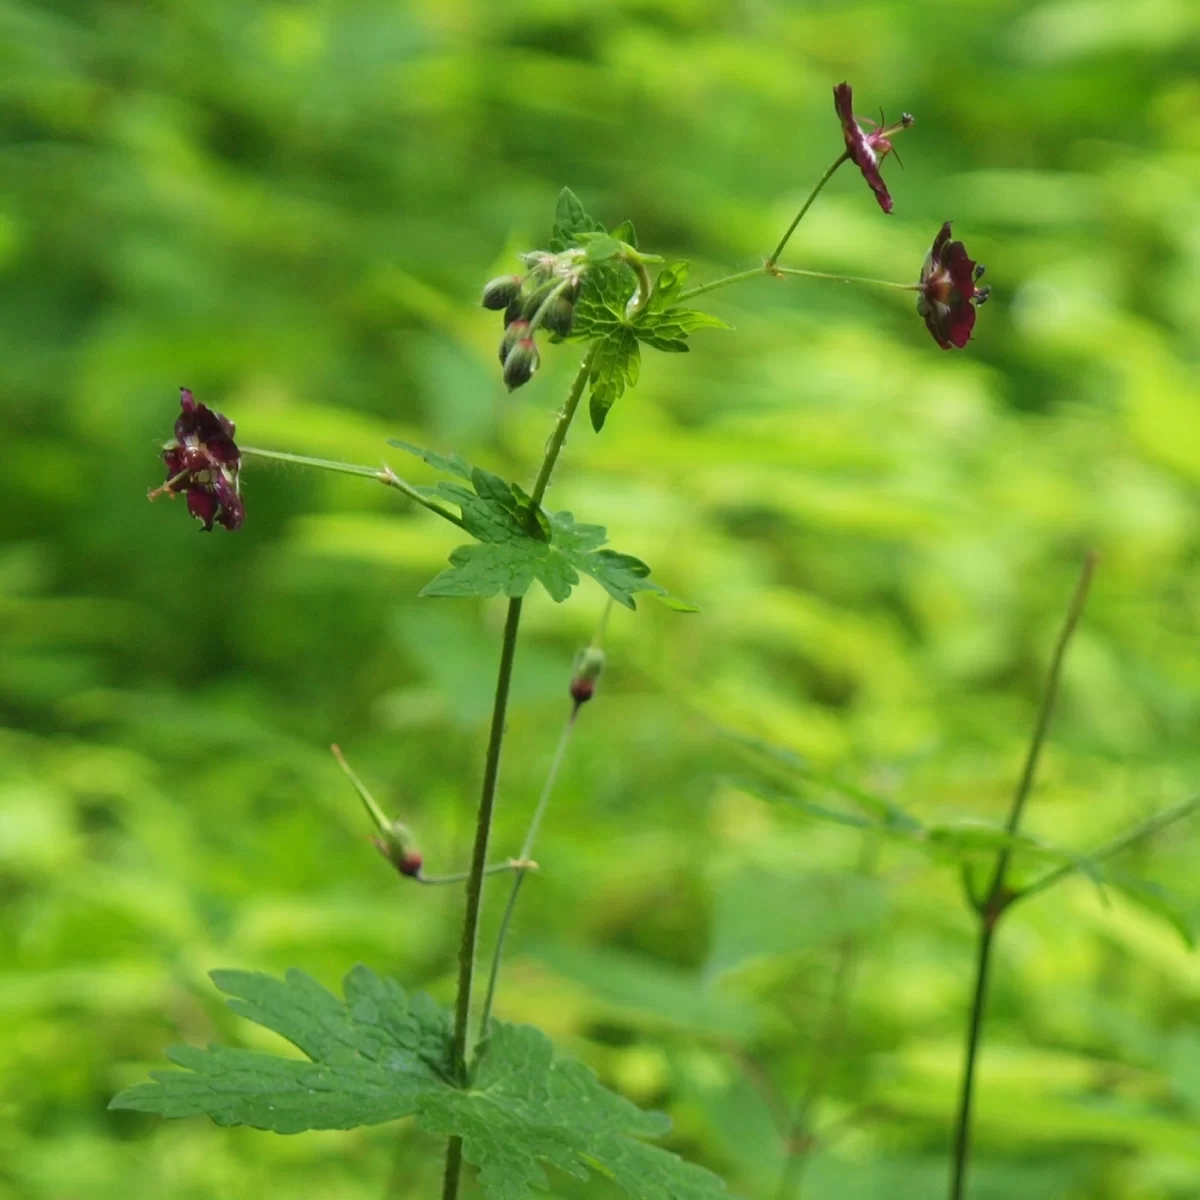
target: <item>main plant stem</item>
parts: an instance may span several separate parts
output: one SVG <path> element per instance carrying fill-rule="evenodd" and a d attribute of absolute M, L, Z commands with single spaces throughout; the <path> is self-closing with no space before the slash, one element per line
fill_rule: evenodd
<path fill-rule="evenodd" d="M 950 1200 L 964 1200 L 971 1149 L 972 1115 L 975 1076 L 990 979 L 991 952 L 999 921 L 1015 897 L 1006 886 L 1013 847 L 1009 844 L 999 851 L 991 883 L 986 894 L 975 906 L 979 921 L 975 982 L 970 1011 L 962 1079 L 953 1145 Z M 1089 552 L 1085 558 L 1050 665 L 1041 704 L 1020 778 L 1014 793 L 1006 828 L 1010 836 L 1017 833 L 1031 790 L 1056 703 L 1066 651 L 1084 610 L 1097 560 L 1096 554 Z"/>
<path fill-rule="evenodd" d="M 492 817 L 494 809 L 513 668 L 522 608 L 522 597 L 513 597 L 509 601 L 503 637 L 472 859 L 467 882 L 465 912 L 460 942 L 458 980 L 455 1004 L 451 1068 L 459 1084 L 467 1082 L 467 1054 L 475 958 Z M 581 364 L 547 446 L 532 494 L 533 506 L 540 505 L 586 385 L 597 346 L 593 345 Z M 443 1200 L 457 1200 L 462 1168 L 462 1138 L 453 1136 L 449 1141 L 443 1183 Z"/>

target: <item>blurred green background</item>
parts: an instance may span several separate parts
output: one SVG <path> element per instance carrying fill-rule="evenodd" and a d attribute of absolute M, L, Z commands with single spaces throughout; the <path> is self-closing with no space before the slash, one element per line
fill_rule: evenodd
<path fill-rule="evenodd" d="M 860 111 L 917 116 L 886 169 L 897 207 L 886 219 L 853 169 L 838 174 L 789 247 L 790 265 L 909 280 L 947 217 L 995 288 L 967 352 L 947 355 L 930 340 L 907 295 L 814 281 L 758 281 L 704 298 L 736 331 L 701 331 L 687 357 L 646 352 L 640 386 L 616 406 L 602 435 L 575 428 L 550 499 L 609 532 L 703 614 L 615 613 L 601 697 L 584 712 L 518 913 L 499 1014 L 540 1025 L 627 1095 L 672 1114 L 674 1148 L 724 1174 L 738 1195 L 773 1196 L 783 1155 L 782 1110 L 824 1074 L 804 1197 L 940 1197 L 974 948 L 955 873 L 900 845 L 863 854 L 862 836 L 747 793 L 743 755 L 712 723 L 787 745 L 818 767 L 897 799 L 923 819 L 1003 819 L 1051 646 L 1085 547 L 1104 556 L 1027 828 L 1080 849 L 1186 794 L 1200 782 L 1200 540 L 1196 527 L 1200 453 L 1200 89 L 1194 0 L 932 2 L 333 0 L 0 0 L 0 394 L 5 495 L 0 577 L 0 1194 L 6 1198 L 382 1197 L 436 1194 L 440 1145 L 398 1126 L 289 1138 L 105 1111 L 176 1040 L 274 1044 L 226 1011 L 204 973 L 214 967 L 305 968 L 332 987 L 356 960 L 450 999 L 461 893 L 406 885 L 383 865 L 326 746 L 337 739 L 389 810 L 413 825 L 433 871 L 466 865 L 503 605 L 416 599 L 457 541 L 444 525 L 367 482 L 253 463 L 244 471 L 245 529 L 198 537 L 181 503 L 147 504 L 182 383 L 235 419 L 246 443 L 430 473 L 384 445 L 390 435 L 461 453 L 528 484 L 579 355 L 552 347 L 535 382 L 509 398 L 493 361 L 499 322 L 476 306 L 480 283 L 544 240 L 563 183 L 608 225 L 633 216 L 645 249 L 692 260 L 695 281 L 758 263 L 841 144 L 829 89 L 848 77 Z M 1179 1200 L 1200 1195 L 1200 965 L 1167 922 L 1077 880 L 1015 912 L 1001 939 L 981 1079 L 975 1199 Z M 561 608 L 539 593 L 527 604 L 494 848 L 516 851 L 565 715 L 571 657 L 599 619 L 604 595 L 588 582 Z M 1195 900 L 1200 830 L 1177 828 L 1120 865 Z M 850 963 L 839 1037 L 828 1036 L 827 1001 L 839 963 Z M 555 1177 L 555 1196 L 609 1196 Z"/>

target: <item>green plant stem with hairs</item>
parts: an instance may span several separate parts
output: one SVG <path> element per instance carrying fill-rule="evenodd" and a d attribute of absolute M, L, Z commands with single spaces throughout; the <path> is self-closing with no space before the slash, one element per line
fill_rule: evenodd
<path fill-rule="evenodd" d="M 476 950 L 492 818 L 497 790 L 508 703 L 522 609 L 521 597 L 510 598 L 505 622 L 480 801 L 477 813 L 475 842 L 467 882 L 464 918 L 459 950 L 458 982 L 455 1002 L 451 1068 L 462 1083 L 467 1079 L 467 1058 Z M 595 344 L 587 352 L 572 383 L 566 402 L 558 415 L 530 498 L 535 508 L 541 504 L 589 378 L 596 351 Z M 457 1200 L 462 1170 L 462 1138 L 450 1137 L 443 1179 L 443 1200 Z"/>
<path fill-rule="evenodd" d="M 826 171 L 818 181 L 772 252 L 760 266 L 733 273 L 682 291 L 677 299 L 681 302 L 742 282 L 763 277 L 780 277 L 789 276 L 813 278 L 845 283 L 879 286 L 900 290 L 915 291 L 920 285 L 912 283 L 903 283 L 866 277 L 849 276 L 799 268 L 778 266 L 778 261 L 793 234 L 821 191 L 841 165 L 849 159 L 848 153 L 843 153 Z"/>
<path fill-rule="evenodd" d="M 996 931 L 1000 920 L 1014 898 L 1007 885 L 1007 875 L 1011 863 L 1012 847 L 1007 845 L 999 851 L 989 887 L 981 898 L 971 899 L 979 920 L 974 990 L 972 997 L 952 1150 L 950 1200 L 964 1200 L 970 1155 L 975 1077 L 991 973 L 991 960 Z M 1085 607 L 1097 559 L 1093 552 L 1086 557 L 1053 654 L 1037 719 L 1006 823 L 1006 832 L 1017 834 L 1030 795 L 1056 703 L 1066 652 Z"/>
<path fill-rule="evenodd" d="M 575 700 L 565 722 L 534 812 L 516 863 L 516 872 L 497 933 L 481 1017 L 481 1032 L 486 1034 L 493 1005 L 506 938 L 525 876 L 531 867 L 532 854 L 554 788 L 566 755 L 582 704 Z M 609 597 L 589 647 L 600 647 L 613 606 L 613 599 Z"/>

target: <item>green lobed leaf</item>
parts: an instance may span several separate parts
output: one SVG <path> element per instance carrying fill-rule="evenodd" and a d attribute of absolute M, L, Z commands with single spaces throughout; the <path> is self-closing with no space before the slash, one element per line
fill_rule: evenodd
<path fill-rule="evenodd" d="M 637 237 L 634 225 L 630 219 L 626 219 L 613 229 L 611 235 L 615 239 L 637 250 L 638 244 Z"/>
<path fill-rule="evenodd" d="M 593 428 L 598 432 L 603 428 L 609 411 L 627 388 L 636 385 L 640 369 L 640 351 L 637 337 L 633 329 L 622 325 L 603 337 L 597 345 L 590 372 L 589 412 Z"/>
<path fill-rule="evenodd" d="M 684 262 L 673 263 L 658 274 L 648 302 L 632 314 L 628 309 L 637 289 L 635 276 L 626 266 L 610 263 L 606 256 L 614 239 L 606 237 L 587 241 L 589 258 L 600 258 L 590 268 L 576 306 L 572 337 L 584 339 L 602 339 L 592 368 L 589 406 L 593 426 L 597 432 L 603 427 L 610 409 L 629 387 L 635 386 L 640 362 L 639 343 L 643 343 L 664 352 L 686 352 L 688 334 L 703 328 L 728 328 L 722 320 L 701 311 L 674 306 L 686 280 L 689 266 Z"/>
<path fill-rule="evenodd" d="M 581 202 L 571 189 L 564 187 L 558 197 L 549 248 L 557 254 L 578 243 L 580 233 L 603 232 L 603 226 L 588 215 Z"/>
<path fill-rule="evenodd" d="M 521 487 L 456 457 L 445 457 L 406 443 L 393 443 L 471 484 L 469 488 L 456 481 L 440 481 L 433 493 L 459 507 L 464 530 L 478 540 L 473 544 L 459 547 L 450 554 L 450 566 L 439 574 L 420 592 L 424 597 L 521 596 L 537 581 L 557 603 L 567 599 L 583 573 L 593 578 L 615 599 L 632 610 L 637 592 L 653 593 L 678 611 L 697 611 L 694 607 L 667 595 L 666 590 L 649 580 L 650 569 L 641 559 L 605 548 L 606 530 L 602 526 L 577 523 L 569 511 L 547 515 Z"/>
<path fill-rule="evenodd" d="M 664 1115 L 646 1112 L 602 1086 L 590 1069 L 571 1059 L 554 1059 L 551 1042 L 537 1029 L 493 1021 L 465 1089 L 455 1085 L 449 1073 L 451 1026 L 449 1015 L 424 996 L 409 997 L 399 985 L 357 965 L 345 978 L 343 1002 L 300 971 L 290 971 L 283 981 L 262 974 L 236 971 L 214 972 L 213 979 L 238 1013 L 281 1034 L 307 1055 L 307 1061 L 223 1047 L 175 1049 L 169 1057 L 183 1069 L 163 1071 L 115 1096 L 109 1106 L 178 1117 L 204 1115 L 221 1125 L 245 1125 L 281 1133 L 350 1128 L 411 1116 L 429 1133 L 462 1137 L 464 1159 L 478 1168 L 481 1187 L 488 1200 L 522 1200 L 547 1185 L 543 1163 L 584 1181 L 597 1169 L 637 1200 L 713 1200 L 725 1193 L 718 1177 L 642 1139 L 661 1137 L 670 1126 Z"/>

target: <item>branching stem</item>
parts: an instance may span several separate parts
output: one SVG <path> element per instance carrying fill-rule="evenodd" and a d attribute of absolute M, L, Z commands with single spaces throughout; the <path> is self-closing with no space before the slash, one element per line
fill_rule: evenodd
<path fill-rule="evenodd" d="M 992 949 L 998 923 L 1014 897 L 1007 891 L 1007 875 L 1013 850 L 1010 843 L 999 851 L 991 884 L 976 909 L 979 920 L 975 982 L 971 1005 L 952 1152 L 950 1200 L 964 1200 L 971 1147 L 971 1128 L 975 1076 L 988 993 Z M 1084 610 L 1097 560 L 1096 554 L 1089 552 L 1086 556 L 1050 665 L 1041 704 L 1020 778 L 1014 793 L 1006 828 L 1009 835 L 1017 833 L 1030 794 L 1056 702 L 1066 651 Z"/>
<path fill-rule="evenodd" d="M 242 456 L 254 457 L 304 466 L 316 469 L 374 479 L 387 486 L 399 491 L 412 501 L 459 527 L 463 529 L 463 521 L 459 515 L 441 505 L 401 478 L 386 464 L 378 468 L 247 446 L 239 446 Z"/>
<path fill-rule="evenodd" d="M 451 1066 L 458 1080 L 466 1082 L 472 987 L 489 838 L 495 802 L 508 705 L 522 609 L 522 597 L 510 598 L 502 640 L 500 659 L 471 866 L 467 882 L 465 910 L 459 953 L 458 983 L 455 1003 Z M 534 507 L 541 504 L 590 374 L 597 347 L 594 343 L 583 359 L 551 435 L 531 496 Z M 443 1200 L 457 1200 L 462 1170 L 462 1138 L 450 1137 L 443 1179 Z"/>

